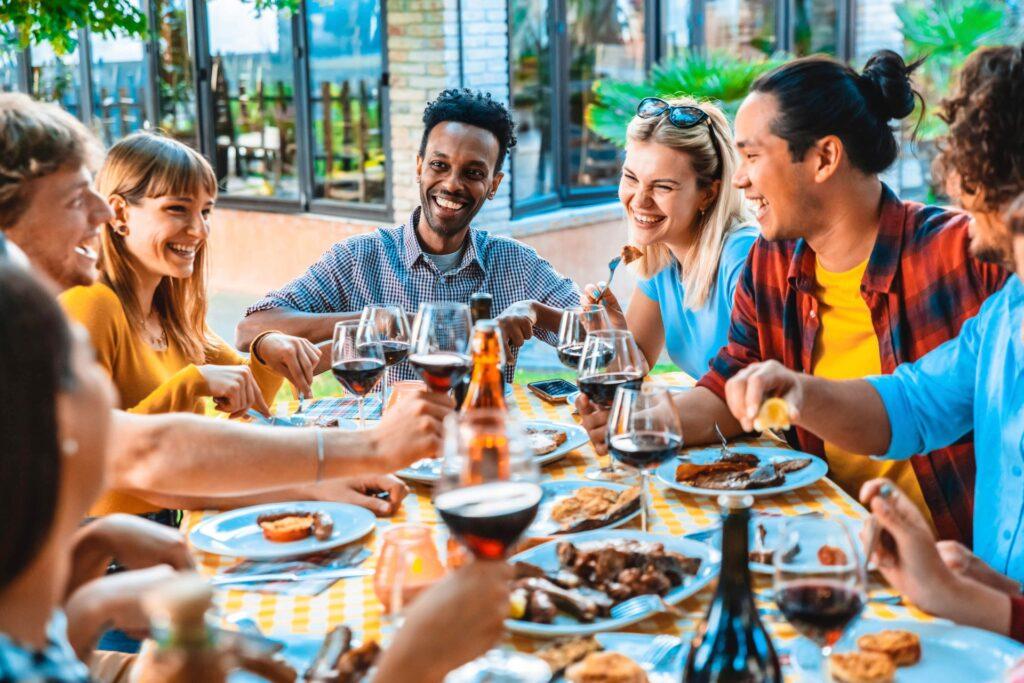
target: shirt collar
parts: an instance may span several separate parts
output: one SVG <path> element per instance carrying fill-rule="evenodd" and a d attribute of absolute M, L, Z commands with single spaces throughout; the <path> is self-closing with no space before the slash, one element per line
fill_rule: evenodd
<path fill-rule="evenodd" d="M 403 261 L 406 268 L 410 268 L 424 255 L 416 231 L 421 215 L 421 207 L 416 207 L 412 212 L 408 221 L 403 227 L 403 234 L 402 238 L 404 247 Z M 484 268 L 481 255 L 486 241 L 486 233 L 476 229 L 471 226 L 469 230 L 469 242 L 463 252 L 459 267 L 454 272 L 458 272 L 474 261 L 483 272 Z"/>
<path fill-rule="evenodd" d="M 863 289 L 881 292 L 890 292 L 898 266 L 902 248 L 905 207 L 896 194 L 883 182 L 880 202 L 880 214 L 875 245 L 872 250 L 862 283 Z M 816 255 L 803 239 L 799 239 L 789 265 L 788 276 L 791 285 L 804 292 L 811 293 L 815 282 Z"/>

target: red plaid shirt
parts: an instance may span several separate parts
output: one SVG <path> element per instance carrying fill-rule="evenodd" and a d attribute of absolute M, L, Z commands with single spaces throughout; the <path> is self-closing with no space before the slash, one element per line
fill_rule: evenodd
<path fill-rule="evenodd" d="M 882 372 L 889 375 L 901 363 L 915 361 L 935 347 L 957 335 L 963 323 L 977 313 L 984 300 L 1003 285 L 1008 275 L 1004 269 L 975 260 L 969 253 L 968 215 L 900 200 L 888 187 L 884 187 L 877 239 L 861 285 L 861 293 L 870 311 L 879 344 Z M 748 364 L 773 359 L 797 371 L 811 374 L 813 350 L 820 326 L 815 273 L 816 255 L 804 240 L 769 242 L 760 237 L 753 247 L 736 292 L 728 343 L 712 361 L 709 372 L 697 383 L 724 398 L 725 382 Z M 954 445 L 911 460 L 936 528 L 942 538 L 956 539 L 970 546 L 975 468 L 971 434 Z M 823 442 L 817 436 L 798 428 L 788 433 L 791 443 L 802 450 L 824 456 Z"/>

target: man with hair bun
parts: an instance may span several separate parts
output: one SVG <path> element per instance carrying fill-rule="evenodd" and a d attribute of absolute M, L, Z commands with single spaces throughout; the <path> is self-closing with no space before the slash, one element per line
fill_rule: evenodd
<path fill-rule="evenodd" d="M 503 178 L 502 168 L 509 149 L 515 145 L 514 123 L 508 109 L 485 92 L 449 88 L 427 105 L 423 115 L 424 127 L 415 166 L 420 202 L 404 225 L 383 228 L 338 242 L 301 276 L 251 306 L 237 329 L 236 345 L 246 348 L 256 336 L 270 329 L 305 338 L 316 344 L 331 339 L 336 322 L 358 319 L 365 305 L 380 304 L 400 305 L 411 317 L 422 302 L 447 301 L 468 303 L 473 292 L 491 293 L 495 312 L 510 350 L 505 376 L 511 381 L 518 347 L 535 335 L 554 345 L 562 309 L 578 305 L 579 291 L 573 282 L 557 273 L 535 250 L 511 238 L 493 235 L 469 225 L 487 200 L 493 199 Z M 389 369 L 396 380 L 417 377 L 408 361 Z"/>
<path fill-rule="evenodd" d="M 980 262 L 970 254 L 970 219 L 963 213 L 901 200 L 878 177 L 898 159 L 898 141 L 890 122 L 910 116 L 917 96 L 909 78 L 917 64 L 907 65 L 897 53 L 885 50 L 874 53 L 860 73 L 829 57 L 811 57 L 794 60 L 758 78 L 738 112 L 735 125 L 740 164 L 732 180 L 753 204 L 763 233 L 753 246 L 737 289 L 728 341 L 695 389 L 675 398 L 689 444 L 715 442 L 715 424 L 729 437 L 752 429 L 752 420 L 735 418 L 729 408 L 744 400 L 734 377 L 745 378 L 756 363 L 772 361 L 784 368 L 824 378 L 846 379 L 891 372 L 953 337 L 1007 278 L 1002 267 Z M 885 475 L 895 481 L 943 537 L 970 543 L 974 466 L 969 434 L 955 444 L 909 461 L 875 462 L 855 455 L 799 426 L 788 434 L 792 446 L 827 458 L 833 480 L 854 496 L 866 480 Z M 579 406 L 592 439 L 602 450 L 607 416 L 581 397 Z M 759 404 L 744 403 L 744 411 L 759 408 Z"/>

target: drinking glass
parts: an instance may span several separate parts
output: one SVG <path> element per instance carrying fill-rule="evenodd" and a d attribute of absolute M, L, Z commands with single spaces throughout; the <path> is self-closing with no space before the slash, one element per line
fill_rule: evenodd
<path fill-rule="evenodd" d="M 635 389 L 621 386 L 617 389 L 609 417 L 607 439 L 609 451 L 616 460 L 636 470 L 639 474 L 641 489 L 640 504 L 642 531 L 648 531 L 648 494 L 650 470 L 675 455 L 682 444 L 682 433 L 679 419 L 672 402 L 670 393 L 666 387 L 648 383 Z"/>
<path fill-rule="evenodd" d="M 373 582 L 374 592 L 384 607 L 384 612 L 394 627 L 398 626 L 401 612 L 417 595 L 444 576 L 445 569 L 439 558 L 429 527 L 413 524 L 397 524 L 384 531 L 381 551 L 375 570 Z"/>
<path fill-rule="evenodd" d="M 390 368 L 405 360 L 409 353 L 411 338 L 410 328 L 406 314 L 401 307 L 392 305 L 371 305 L 364 307 L 360 319 L 360 333 L 375 335 L 381 340 L 386 366 Z M 388 376 L 389 370 L 385 370 L 381 382 L 381 406 L 387 405 Z"/>
<path fill-rule="evenodd" d="M 451 414 L 445 419 L 443 452 L 440 478 L 435 488 L 434 505 L 453 536 L 472 553 L 476 561 L 503 561 L 534 519 L 543 496 L 536 459 L 521 429 L 503 410 L 477 409 L 462 415 Z M 495 649 L 460 670 L 461 680 L 490 680 L 513 681 L 539 680 L 528 676 L 523 658 L 500 649 Z M 515 672 L 515 677 L 509 678 L 510 672 Z"/>
<path fill-rule="evenodd" d="M 470 348 L 472 328 L 472 320 L 469 307 L 465 304 L 450 302 L 421 303 L 413 325 L 411 346 L 408 359 L 430 389 L 440 392 L 448 392 L 459 383 L 472 367 Z"/>
<path fill-rule="evenodd" d="M 779 543 L 774 552 L 774 596 L 780 611 L 797 632 L 814 643 L 820 651 L 820 656 L 802 657 L 795 651 L 795 658 L 801 669 L 820 672 L 832 649 L 850 623 L 859 616 L 866 602 L 864 565 L 849 526 L 838 518 L 800 517 L 788 520 L 784 523 Z"/>
<path fill-rule="evenodd" d="M 358 410 L 360 429 L 365 429 L 364 410 L 365 395 L 376 387 L 386 367 L 384 354 L 380 339 L 368 330 L 364 330 L 360 334 L 360 324 L 355 321 L 338 322 L 335 327 L 332 348 L 332 372 L 337 380 L 350 392 L 359 397 Z"/>
<path fill-rule="evenodd" d="M 589 333 L 586 337 L 578 368 L 578 383 L 580 391 L 596 404 L 605 409 L 610 409 L 618 386 L 636 389 L 640 387 L 647 369 L 647 365 L 631 333 L 625 330 L 601 329 Z M 588 479 L 618 481 L 631 475 L 624 469 L 616 466 L 615 460 L 609 457 L 608 463 L 605 467 L 588 469 L 585 475 Z"/>
<path fill-rule="evenodd" d="M 605 307 L 599 304 L 587 304 L 579 307 L 565 309 L 562 314 L 560 322 L 557 349 L 559 359 L 563 365 L 573 370 L 578 370 L 585 340 L 590 331 L 609 328 L 611 326 Z"/>

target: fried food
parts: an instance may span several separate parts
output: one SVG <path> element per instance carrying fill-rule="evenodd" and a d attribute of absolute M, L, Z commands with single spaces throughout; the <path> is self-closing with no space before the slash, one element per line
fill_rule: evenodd
<path fill-rule="evenodd" d="M 560 675 L 566 668 L 575 663 L 582 660 L 591 654 L 602 650 L 601 646 L 593 636 L 587 636 L 556 640 L 532 654 L 543 660 L 551 669 L 553 678 Z"/>
<path fill-rule="evenodd" d="M 882 653 L 888 656 L 897 667 L 909 666 L 921 661 L 921 643 L 918 635 L 910 631 L 891 629 L 861 636 L 856 643 L 862 651 Z"/>
<path fill-rule="evenodd" d="M 260 515 L 257 520 L 265 538 L 272 542 L 282 543 L 302 540 L 312 535 L 318 540 L 327 540 L 333 532 L 334 525 L 333 520 L 328 514 L 323 512 L 286 511 L 277 513 Z"/>
<path fill-rule="evenodd" d="M 573 495 L 559 501 L 552 509 L 551 518 L 560 525 L 560 533 L 573 533 L 604 526 L 633 512 L 639 507 L 640 489 L 636 487 L 620 491 L 604 487 L 582 487 L 575 491 Z"/>
<path fill-rule="evenodd" d="M 754 428 L 758 431 L 765 431 L 777 429 L 785 430 L 790 428 L 791 424 L 790 419 L 790 408 L 788 402 L 779 397 L 772 397 L 763 402 L 758 413 L 754 421 Z"/>
<path fill-rule="evenodd" d="M 535 455 L 540 456 L 545 455 L 554 451 L 567 441 L 567 433 L 563 430 L 554 428 L 535 426 L 527 426 L 524 430 L 529 444 Z"/>
<path fill-rule="evenodd" d="M 834 683 L 891 683 L 895 678 L 896 666 L 890 658 L 884 654 L 873 652 L 834 653 L 829 657 L 828 666 L 829 679 Z"/>
<path fill-rule="evenodd" d="M 371 640 L 352 648 L 351 639 L 351 630 L 345 626 L 338 626 L 327 634 L 321 647 L 309 668 L 306 680 L 312 683 L 356 683 L 364 679 L 365 675 L 374 664 L 381 650 L 377 642 Z"/>
<path fill-rule="evenodd" d="M 627 265 L 637 260 L 643 256 L 643 252 L 638 248 L 631 245 L 624 245 L 621 251 L 622 262 Z"/>
<path fill-rule="evenodd" d="M 590 654 L 580 662 L 568 667 L 565 678 L 568 683 L 647 683 L 649 679 L 643 669 L 634 661 L 627 656 L 620 653 L 608 651 L 603 651 Z"/>
<path fill-rule="evenodd" d="M 848 564 L 848 559 L 845 553 L 842 549 L 832 546 L 826 544 L 821 546 L 818 550 L 817 555 L 818 561 L 825 566 L 841 566 Z"/>
<path fill-rule="evenodd" d="M 717 460 L 702 464 L 684 462 L 676 467 L 676 480 L 681 483 L 695 487 L 716 490 L 743 490 L 773 487 L 784 483 L 786 474 L 800 470 L 810 465 L 811 460 L 807 458 L 794 458 L 777 462 L 761 463 L 755 455 L 747 453 L 736 453 L 729 450 L 729 454 Z"/>

